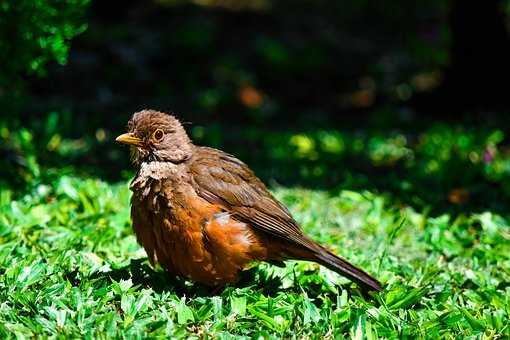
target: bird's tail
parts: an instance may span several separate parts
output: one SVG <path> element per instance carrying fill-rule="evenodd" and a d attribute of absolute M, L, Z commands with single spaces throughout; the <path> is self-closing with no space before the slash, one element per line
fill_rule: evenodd
<path fill-rule="evenodd" d="M 347 261 L 332 253 L 328 250 L 320 245 L 310 240 L 310 245 L 306 247 L 292 247 L 286 252 L 293 258 L 316 262 L 342 275 L 359 284 L 363 289 L 368 290 L 382 291 L 383 289 L 380 282 L 364 271 L 356 267 Z"/>
<path fill-rule="evenodd" d="M 356 267 L 347 261 L 334 254 L 321 246 L 320 252 L 313 254 L 316 256 L 313 260 L 326 267 L 346 277 L 362 286 L 364 288 L 368 290 L 382 291 L 383 289 L 381 283 L 376 279 L 364 271 Z"/>

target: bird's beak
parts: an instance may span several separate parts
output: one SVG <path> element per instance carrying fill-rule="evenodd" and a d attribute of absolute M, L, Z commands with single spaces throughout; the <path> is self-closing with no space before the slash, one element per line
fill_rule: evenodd
<path fill-rule="evenodd" d="M 131 145 L 139 147 L 143 147 L 144 144 L 143 143 L 142 139 L 141 139 L 137 137 L 132 133 L 124 133 L 116 138 L 116 140 L 117 142 L 129 145 Z"/>

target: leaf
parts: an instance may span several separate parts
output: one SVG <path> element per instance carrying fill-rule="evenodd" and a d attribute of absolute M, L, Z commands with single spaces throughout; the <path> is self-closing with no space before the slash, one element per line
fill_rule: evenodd
<path fill-rule="evenodd" d="M 366 330 L 365 332 L 366 324 L 365 325 L 366 316 L 364 315 L 360 315 L 357 319 L 355 324 L 355 328 L 351 329 L 351 338 L 354 340 L 364 340 L 365 338 Z"/>
<path fill-rule="evenodd" d="M 390 295 L 392 300 L 387 300 L 387 306 L 391 309 L 407 308 L 408 307 L 415 304 L 420 301 L 423 296 L 427 293 L 428 289 L 426 288 L 414 288 L 408 291 L 401 290 L 398 292 L 394 292 L 398 295 L 392 295 L 388 294 L 387 299 L 390 299 Z"/>
<path fill-rule="evenodd" d="M 194 318 L 192 310 L 186 305 L 185 301 L 185 297 L 182 297 L 177 305 L 176 304 L 177 320 L 178 324 L 185 324 L 189 321 L 194 322 Z"/>
<path fill-rule="evenodd" d="M 306 325 L 310 323 L 311 322 L 316 323 L 320 321 L 321 317 L 321 316 L 317 307 L 307 298 L 305 298 L 303 302 L 304 309 L 303 314 L 303 323 Z"/>
<path fill-rule="evenodd" d="M 133 285 L 132 280 L 130 279 L 126 280 L 122 280 L 122 279 L 118 282 L 114 282 L 112 285 L 113 290 L 118 294 L 123 294 L 123 293 L 128 291 Z"/>
<path fill-rule="evenodd" d="M 462 308 L 459 310 L 463 313 L 466 320 L 474 330 L 481 331 L 485 330 L 485 326 L 482 321 L 479 321 L 474 318 L 469 312 L 466 308 Z"/>
<path fill-rule="evenodd" d="M 43 279 L 46 272 L 46 265 L 42 263 L 38 262 L 30 266 L 24 267 L 19 275 L 16 280 L 16 285 L 24 290 L 25 290 L 30 286 L 34 284 Z"/>
<path fill-rule="evenodd" d="M 134 317 L 135 315 L 135 297 L 130 293 L 124 293 L 121 298 L 121 308 L 125 315 Z"/>
<path fill-rule="evenodd" d="M 138 299 L 135 306 L 135 311 L 137 314 L 146 310 L 152 303 L 152 290 L 148 289 L 147 290 L 143 290 Z"/>
<path fill-rule="evenodd" d="M 29 215 L 31 218 L 31 226 L 36 225 L 42 226 L 43 225 L 47 224 L 51 219 L 51 217 L 46 206 L 41 205 L 37 205 L 30 210 Z"/>
<path fill-rule="evenodd" d="M 254 307 L 248 306 L 247 309 L 250 313 L 251 314 L 257 318 L 270 328 L 279 331 L 280 327 L 277 321 L 274 319 L 270 317 L 263 312 Z"/>
<path fill-rule="evenodd" d="M 69 177 L 62 177 L 57 187 L 57 194 L 63 194 L 75 201 L 77 201 L 79 197 L 78 191 L 75 188 Z"/>
<path fill-rule="evenodd" d="M 239 297 L 232 297 L 231 300 L 231 312 L 239 316 L 245 316 L 246 312 L 246 296 L 243 296 Z"/>
<path fill-rule="evenodd" d="M 211 299 L 213 306 L 214 314 L 216 319 L 222 319 L 223 317 L 222 301 L 221 297 L 215 296 Z"/>

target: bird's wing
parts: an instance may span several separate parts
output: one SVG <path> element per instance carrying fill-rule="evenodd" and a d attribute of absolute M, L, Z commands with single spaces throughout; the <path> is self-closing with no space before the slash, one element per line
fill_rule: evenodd
<path fill-rule="evenodd" d="M 263 232 L 287 241 L 299 244 L 311 250 L 317 251 L 318 246 L 304 235 L 297 223 L 292 217 L 286 207 L 275 199 L 265 186 L 245 164 L 233 156 L 215 149 L 200 146 L 190 164 L 190 170 L 197 194 L 209 202 L 221 205 L 238 219 Z"/>
<path fill-rule="evenodd" d="M 200 147 L 190 161 L 190 170 L 194 187 L 199 196 L 212 203 L 221 205 L 227 211 L 239 220 L 262 232 L 282 240 L 305 248 L 306 256 L 300 255 L 296 258 L 311 260 L 315 261 L 357 282 L 367 289 L 382 290 L 381 285 L 378 281 L 362 270 L 354 266 L 345 260 L 335 255 L 305 236 L 287 209 L 274 198 L 264 185 L 244 163 L 232 156 L 215 149 Z"/>

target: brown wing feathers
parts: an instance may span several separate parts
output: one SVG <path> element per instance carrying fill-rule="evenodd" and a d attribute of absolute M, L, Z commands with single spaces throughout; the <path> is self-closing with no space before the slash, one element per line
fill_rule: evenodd
<path fill-rule="evenodd" d="M 221 204 L 241 220 L 262 231 L 287 240 L 291 240 L 306 247 L 316 249 L 315 243 L 304 237 L 303 233 L 286 208 L 277 202 L 263 184 L 244 163 L 221 151 L 209 148 L 201 148 L 200 157 L 191 164 L 191 172 L 196 183 L 199 195 L 212 202 Z"/>
<path fill-rule="evenodd" d="M 304 235 L 296 222 L 285 207 L 276 200 L 262 183 L 244 163 L 232 156 L 212 148 L 200 147 L 191 163 L 190 169 L 198 194 L 210 202 L 221 205 L 240 220 L 262 232 L 277 237 L 282 240 L 303 248 L 295 253 L 296 258 L 305 259 L 315 261 L 359 283 L 366 288 L 377 290 L 381 290 L 381 286 L 378 281 L 365 272 L 333 254 Z"/>

